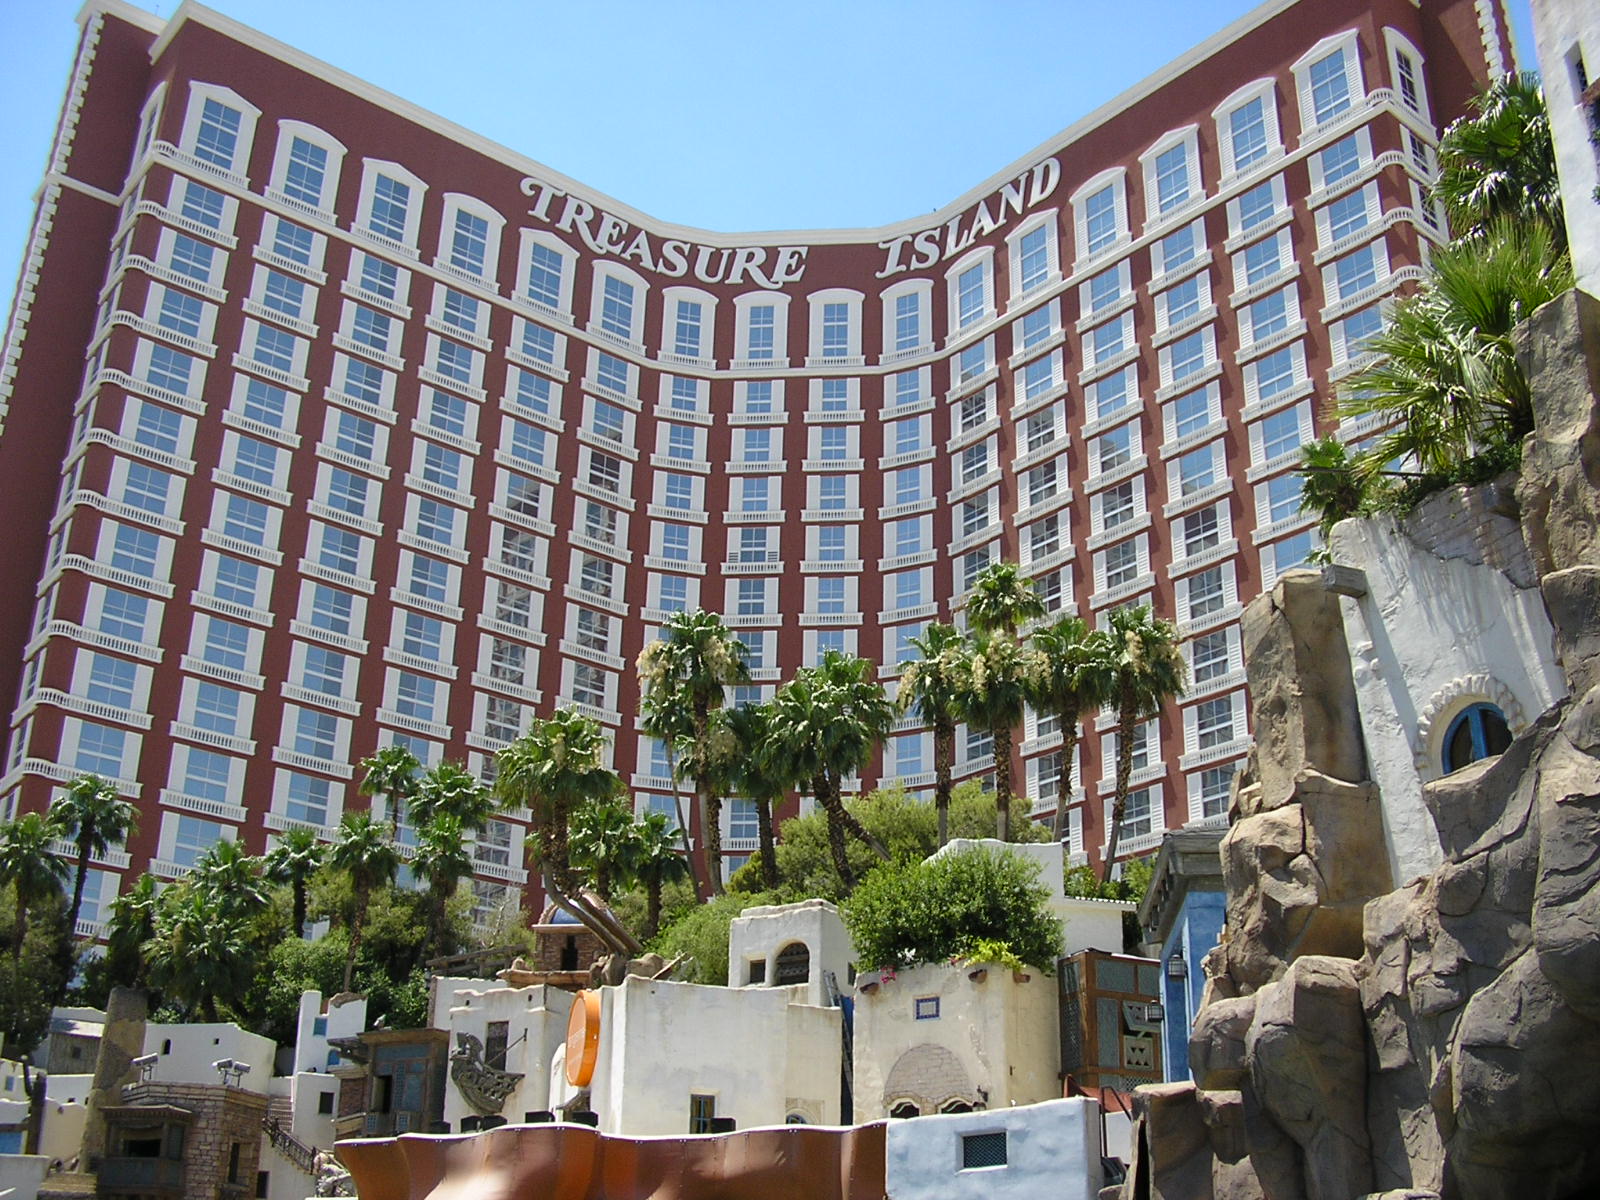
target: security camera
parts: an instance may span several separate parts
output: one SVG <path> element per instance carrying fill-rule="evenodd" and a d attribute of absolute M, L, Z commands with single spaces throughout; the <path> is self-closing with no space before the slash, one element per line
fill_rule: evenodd
<path fill-rule="evenodd" d="M 133 1058 L 130 1065 L 142 1070 L 154 1067 L 159 1059 L 159 1055 L 152 1053 Z"/>

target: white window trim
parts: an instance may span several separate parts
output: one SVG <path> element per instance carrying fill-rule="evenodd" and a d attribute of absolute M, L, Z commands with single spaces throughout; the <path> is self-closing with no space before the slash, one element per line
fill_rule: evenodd
<path fill-rule="evenodd" d="M 1333 127 L 1363 106 L 1366 94 L 1362 74 L 1357 30 L 1352 29 L 1323 38 L 1303 54 L 1291 67 L 1296 82 L 1300 127 L 1299 144 L 1304 145 L 1315 138 L 1325 129 Z M 1343 51 L 1343 60 L 1351 101 L 1348 108 L 1319 124 L 1315 120 L 1310 78 L 1310 66 L 1339 50 Z"/>
<path fill-rule="evenodd" d="M 1393 27 L 1385 26 L 1382 31 L 1385 47 L 1385 54 L 1391 88 L 1397 105 L 1403 110 L 1411 113 L 1431 127 L 1433 123 L 1426 83 L 1425 58 L 1412 41 Z M 1408 53 L 1415 65 L 1415 80 L 1419 107 L 1411 110 L 1403 100 L 1399 72 L 1398 53 L 1403 50 Z"/>
<path fill-rule="evenodd" d="M 574 282 L 578 257 L 576 249 L 554 234 L 546 231 L 523 228 L 519 232 L 518 264 L 516 286 L 516 298 L 519 303 L 542 314 L 553 315 L 570 325 Z M 558 307 L 554 309 L 528 296 L 527 291 L 531 269 L 531 255 L 534 245 L 542 245 L 560 254 L 562 258 L 562 266 Z"/>
<path fill-rule="evenodd" d="M 257 124 L 262 111 L 235 91 L 225 86 L 192 80 L 189 85 L 189 97 L 178 148 L 185 158 L 209 174 L 229 179 L 248 187 L 248 170 Z M 226 171 L 196 158 L 193 151 L 202 119 L 204 103 L 208 98 L 240 112 L 241 118 L 232 167 Z"/>
<path fill-rule="evenodd" d="M 664 289 L 661 324 L 660 357 L 663 361 L 703 368 L 712 368 L 715 362 L 716 310 L 719 298 L 709 292 L 699 288 L 678 285 Z M 675 352 L 677 308 L 681 300 L 700 304 L 702 309 L 700 355 L 696 357 L 681 356 Z M 671 403 L 670 382 L 663 378 L 662 402 L 664 406 Z"/>
<path fill-rule="evenodd" d="M 643 328 L 650 287 L 649 281 L 639 273 L 620 263 L 608 260 L 595 260 L 592 265 L 591 302 L 586 331 L 612 347 L 620 343 L 638 353 L 643 353 Z M 603 328 L 602 321 L 605 299 L 605 282 L 608 277 L 633 287 L 633 296 L 629 335 L 622 339 Z"/>
<path fill-rule="evenodd" d="M 417 246 L 423 207 L 428 186 L 419 176 L 397 163 L 386 160 L 364 158 L 360 197 L 357 213 L 351 224 L 351 230 L 383 247 L 403 250 L 411 258 L 417 258 Z M 401 241 L 396 242 L 370 228 L 370 221 L 377 179 L 381 174 L 406 184 L 410 188 L 411 196 L 407 208 L 404 234 Z"/>
<path fill-rule="evenodd" d="M 848 288 L 833 288 L 811 293 L 807 296 L 808 308 L 808 353 L 805 364 L 808 368 L 850 367 L 863 365 L 862 346 L 862 312 L 864 293 Z M 825 305 L 843 303 L 848 306 L 848 336 L 845 355 L 830 357 L 822 356 Z"/>
<path fill-rule="evenodd" d="M 879 297 L 882 325 L 882 336 L 880 362 L 891 362 L 921 354 L 932 350 L 934 342 L 932 335 L 932 309 L 934 280 L 927 278 L 916 278 L 899 282 L 882 292 Z M 902 349 L 896 349 L 896 308 L 898 300 L 905 295 L 918 295 L 918 339 L 916 345 Z"/>
<path fill-rule="evenodd" d="M 1190 124 L 1179 129 L 1170 131 L 1139 156 L 1142 170 L 1145 208 L 1145 228 L 1147 232 L 1181 216 L 1205 201 L 1206 191 L 1200 168 L 1198 148 L 1198 125 Z M 1190 193 L 1185 200 L 1165 211 L 1158 210 L 1156 168 L 1157 158 L 1178 145 L 1184 146 Z"/>
<path fill-rule="evenodd" d="M 1075 270 L 1082 270 L 1087 264 L 1116 255 L 1126 248 L 1131 241 L 1126 192 L 1126 168 L 1118 166 L 1107 169 L 1093 176 L 1072 193 L 1069 202 L 1074 214 Z M 1087 221 L 1086 200 L 1109 185 L 1113 187 L 1118 233 L 1107 246 L 1091 253 L 1087 249 Z"/>
<path fill-rule="evenodd" d="M 949 331 L 945 344 L 948 348 L 970 332 L 983 328 L 996 316 L 996 295 L 994 265 L 994 246 L 983 246 L 970 251 L 952 265 L 944 274 L 947 303 L 947 327 Z M 982 266 L 984 272 L 983 283 L 983 306 L 981 316 L 964 327 L 960 325 L 958 282 L 960 276 L 977 266 Z"/>
<path fill-rule="evenodd" d="M 449 275 L 496 289 L 499 275 L 499 250 L 505 222 L 504 216 L 483 201 L 463 193 L 448 192 L 443 194 L 444 209 L 440 224 L 434 266 Z M 485 273 L 477 276 L 450 263 L 450 253 L 457 217 L 461 213 L 467 213 L 487 221 L 485 256 Z"/>
<path fill-rule="evenodd" d="M 1049 266 L 1045 279 L 1031 287 L 1028 292 L 1041 291 L 1060 281 L 1062 274 L 1059 229 L 1058 225 L 1059 209 L 1050 208 L 1031 215 L 1007 236 L 1008 292 L 1013 302 L 1025 294 L 1021 287 L 1021 240 L 1041 227 L 1048 229 L 1046 243 Z"/>
<path fill-rule="evenodd" d="M 347 147 L 320 128 L 298 120 L 280 119 L 278 123 L 278 138 L 269 186 L 271 198 L 295 210 L 325 218 L 334 212 L 343 162 Z M 314 207 L 286 195 L 284 191 L 290 160 L 291 147 L 295 138 L 311 143 L 326 151 L 328 159 L 324 174 L 322 202 Z"/>
<path fill-rule="evenodd" d="M 1223 183 L 1230 181 L 1241 173 L 1235 162 L 1230 118 L 1235 111 L 1258 99 L 1262 101 L 1264 124 L 1267 140 L 1267 153 L 1244 170 L 1250 173 L 1267 168 L 1281 159 L 1284 153 L 1275 79 L 1268 77 L 1246 84 L 1228 96 L 1213 111 Z"/>
<path fill-rule="evenodd" d="M 743 294 L 735 298 L 736 326 L 736 357 L 733 366 L 759 370 L 770 370 L 788 367 L 788 316 L 791 297 L 785 293 L 777 291 L 757 291 Z M 774 308 L 773 345 L 771 359 L 748 359 L 751 308 L 767 306 Z"/>

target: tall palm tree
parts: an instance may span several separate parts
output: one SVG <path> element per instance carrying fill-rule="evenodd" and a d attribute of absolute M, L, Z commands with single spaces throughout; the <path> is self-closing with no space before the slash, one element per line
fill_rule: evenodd
<path fill-rule="evenodd" d="M 50 846 L 61 834 L 61 830 L 41 813 L 28 813 L 0 826 L 0 888 L 10 884 L 14 889 L 15 905 L 15 923 L 12 953 L 14 963 L 19 961 L 27 931 L 29 911 L 43 901 L 61 893 L 70 868 Z"/>
<path fill-rule="evenodd" d="M 267 896 L 262 877 L 262 859 L 247 854 L 241 842 L 224 839 L 213 844 L 196 862 L 187 880 L 191 888 L 207 897 L 224 917 L 245 919 L 257 912 L 266 904 Z"/>
<path fill-rule="evenodd" d="M 63 793 L 51 806 L 50 817 L 63 836 L 74 842 L 77 852 L 72 893 L 66 925 L 69 938 L 75 934 L 91 858 L 104 854 L 114 845 L 124 842 L 136 826 L 136 811 L 131 803 L 122 798 L 113 783 L 91 774 L 78 777 L 67 786 Z"/>
<path fill-rule="evenodd" d="M 577 806 L 571 815 L 569 844 L 572 864 L 587 874 L 597 895 L 608 904 L 612 901 L 615 888 L 631 879 L 633 862 L 636 852 L 635 823 L 629 810 L 615 796 Z"/>
<path fill-rule="evenodd" d="M 1013 639 L 1024 622 L 1044 616 L 1045 610 L 1031 580 L 1022 574 L 1019 565 L 1009 562 L 996 562 L 984 569 L 977 578 L 966 607 L 968 621 L 974 630 L 981 633 L 1002 632 Z"/>
<path fill-rule="evenodd" d="M 207 1022 L 218 1022 L 217 996 L 242 994 L 255 974 L 255 955 L 245 929 L 246 915 L 226 908 L 218 896 L 185 882 L 163 899 L 157 915 L 154 934 L 146 946 L 151 981 L 182 1005 L 186 1016 L 198 1010 Z"/>
<path fill-rule="evenodd" d="M 410 818 L 419 826 L 442 814 L 454 815 L 467 833 L 475 833 L 482 830 L 497 807 L 492 792 L 485 784 L 458 762 L 442 761 L 416 779 L 409 801 Z"/>
<path fill-rule="evenodd" d="M 1446 475 L 1464 459 L 1499 447 L 1514 448 L 1533 427 L 1531 388 L 1516 354 L 1513 332 L 1538 307 L 1573 287 L 1571 259 L 1555 251 L 1552 235 L 1540 223 L 1495 222 L 1480 240 L 1458 242 L 1434 253 L 1422 290 L 1396 304 L 1387 326 L 1365 344 L 1380 357 L 1371 366 L 1347 378 L 1341 388 L 1340 413 L 1351 417 L 1380 412 L 1398 422 L 1358 459 L 1357 473 L 1367 480 L 1397 459 L 1409 458 L 1426 474 Z"/>
<path fill-rule="evenodd" d="M 1022 719 L 1038 669 L 1038 656 L 1002 630 L 978 633 L 972 638 L 968 668 L 961 694 L 961 712 L 969 724 L 990 730 L 995 776 L 996 836 L 1003 841 L 1011 840 L 1012 761 L 1013 729 Z"/>
<path fill-rule="evenodd" d="M 294 826 L 284 831 L 265 858 L 264 871 L 266 878 L 273 882 L 288 885 L 292 892 L 294 937 L 303 939 L 307 910 L 307 891 L 309 880 L 322 866 L 325 850 L 311 829 L 301 826 Z"/>
<path fill-rule="evenodd" d="M 725 710 L 735 752 L 730 777 L 732 791 L 754 803 L 756 809 L 762 877 L 767 889 L 777 888 L 779 882 L 776 859 L 773 815 L 774 807 L 781 802 L 791 783 L 782 761 L 781 748 L 773 732 L 773 709 L 768 703 Z"/>
<path fill-rule="evenodd" d="M 1180 696 L 1187 686 L 1187 670 L 1179 648 L 1177 631 L 1171 623 L 1154 617 L 1146 606 L 1113 611 L 1110 620 L 1112 699 L 1117 711 L 1118 751 L 1113 812 L 1109 842 L 1102 868 L 1102 882 L 1109 882 L 1125 818 L 1134 752 L 1134 729 L 1155 714 L 1166 700 Z"/>
<path fill-rule="evenodd" d="M 1079 741 L 1079 723 L 1085 714 L 1097 711 L 1110 700 L 1111 666 L 1111 643 L 1104 633 L 1090 630 L 1081 617 L 1066 615 L 1034 632 L 1033 644 L 1038 656 L 1029 699 L 1035 708 L 1056 715 L 1063 740 L 1062 765 L 1053 831 L 1056 841 L 1064 840 L 1067 832 L 1067 813 L 1072 794 L 1074 757 Z"/>
<path fill-rule="evenodd" d="M 411 865 L 416 874 L 427 880 L 429 896 L 429 940 L 437 957 L 448 954 L 455 948 L 448 944 L 448 903 L 462 879 L 472 873 L 473 857 L 466 844 L 466 829 L 459 815 L 447 811 L 435 811 L 418 829 L 417 844 Z"/>
<path fill-rule="evenodd" d="M 327 854 L 328 865 L 349 877 L 353 891 L 353 904 L 350 933 L 342 990 L 350 991 L 364 921 L 373 891 L 393 882 L 400 864 L 400 854 L 386 827 L 373 820 L 370 813 L 350 813 L 345 815 Z"/>
<path fill-rule="evenodd" d="M 573 877 L 569 844 L 571 813 L 577 806 L 616 796 L 622 783 L 604 763 L 604 735 L 600 724 L 570 708 L 562 708 L 548 718 L 535 721 L 531 730 L 498 753 L 495 793 L 505 804 L 526 807 L 535 819 L 529 842 L 547 894 L 599 937 L 615 954 L 635 954 L 642 948 L 601 905 L 593 904 L 582 894 Z"/>
<path fill-rule="evenodd" d="M 1456 237 L 1479 238 L 1498 220 L 1540 224 L 1555 238 L 1558 248 L 1565 246 L 1565 224 L 1547 108 L 1536 73 L 1502 75 L 1470 102 L 1472 112 L 1455 120 L 1442 135 L 1438 146 L 1439 174 L 1432 194 L 1443 203 Z"/>
<path fill-rule="evenodd" d="M 1301 508 L 1319 515 L 1319 534 L 1326 544 L 1335 523 L 1359 514 L 1366 500 L 1372 472 L 1360 470 L 1359 455 L 1354 455 L 1336 435 L 1329 435 L 1301 446 L 1301 465 L 1297 469 L 1302 478 Z"/>
<path fill-rule="evenodd" d="M 720 797 L 710 785 L 710 713 L 724 703 L 724 688 L 749 680 L 743 645 L 725 625 L 719 614 L 698 610 L 674 614 L 663 628 L 662 637 L 646 646 L 637 661 L 642 696 L 658 709 L 670 703 L 687 712 L 695 755 L 684 766 L 696 783 L 697 805 L 705 851 L 705 871 L 711 893 L 721 894 L 721 864 Z"/>
<path fill-rule="evenodd" d="M 933 622 L 921 636 L 911 639 L 911 643 L 921 658 L 900 664 L 902 672 L 897 699 L 901 711 L 915 709 L 933 734 L 933 745 L 938 843 L 941 847 L 947 842 L 956 728 L 961 718 L 960 702 L 964 683 L 970 675 L 967 640 L 951 625 Z"/>
<path fill-rule="evenodd" d="M 679 853 L 676 840 L 668 828 L 666 815 L 658 812 L 647 812 L 637 823 L 635 835 L 636 843 L 633 876 L 646 890 L 646 938 L 652 938 L 659 932 L 661 916 L 663 887 L 667 884 L 682 879 L 693 879 L 688 857 Z"/>
<path fill-rule="evenodd" d="M 399 746 L 390 746 L 379 750 L 358 763 L 365 773 L 358 787 L 359 794 L 384 798 L 390 829 L 390 837 L 397 837 L 402 817 L 408 816 L 411 798 L 415 794 L 422 764 L 409 749 Z"/>
<path fill-rule="evenodd" d="M 646 735 L 659 741 L 666 750 L 668 773 L 676 817 L 677 833 L 690 874 L 698 892 L 700 888 L 696 874 L 689 825 L 685 817 L 680 790 L 681 774 L 679 770 L 676 748 L 681 739 L 692 735 L 692 727 L 688 713 L 676 703 L 676 698 L 664 690 L 656 694 L 642 693 L 640 703 L 640 728 Z"/>
<path fill-rule="evenodd" d="M 809 788 L 826 815 L 830 853 L 846 891 L 856 883 L 846 855 L 846 834 L 856 836 L 887 861 L 889 852 L 844 806 L 841 788 L 843 776 L 867 767 L 892 726 L 895 712 L 876 678 L 876 667 L 868 661 L 828 651 L 819 667 L 800 669 L 792 680 L 779 689 L 772 701 L 772 731 L 788 779 Z"/>

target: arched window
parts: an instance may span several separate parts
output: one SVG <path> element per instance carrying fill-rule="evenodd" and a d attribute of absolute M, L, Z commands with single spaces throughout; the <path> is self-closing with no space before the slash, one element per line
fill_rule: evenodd
<path fill-rule="evenodd" d="M 785 1117 L 785 1124 L 790 1125 L 805 1125 L 809 1123 L 804 1113 L 792 1112 Z"/>
<path fill-rule="evenodd" d="M 900 1119 L 906 1119 L 920 1116 L 920 1111 L 915 1103 L 904 1101 L 893 1106 L 890 1110 L 889 1114 L 891 1118 Z"/>
<path fill-rule="evenodd" d="M 783 986 L 793 984 L 805 983 L 809 981 L 809 949 L 804 943 L 796 942 L 785 946 L 777 955 L 774 981 L 774 986 Z"/>
<path fill-rule="evenodd" d="M 1489 703 L 1476 703 L 1465 709 L 1454 718 L 1446 734 L 1443 746 L 1442 766 L 1447 775 L 1485 757 L 1500 755 L 1509 747 L 1512 737 L 1507 721 L 1499 707 Z"/>
<path fill-rule="evenodd" d="M 941 1107 L 940 1112 L 944 1114 L 970 1113 L 976 1110 L 970 1102 L 960 1099 L 953 1099 Z"/>

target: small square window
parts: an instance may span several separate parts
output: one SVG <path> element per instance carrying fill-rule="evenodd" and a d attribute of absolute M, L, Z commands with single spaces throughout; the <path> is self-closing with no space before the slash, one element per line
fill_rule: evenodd
<path fill-rule="evenodd" d="M 925 1020 L 938 1019 L 940 1015 L 940 999 L 937 995 L 929 997 L 919 997 L 914 1000 L 914 1016 L 916 1020 Z"/>
<path fill-rule="evenodd" d="M 962 1136 L 962 1170 L 1007 1165 L 1007 1133 L 1002 1131 Z"/>

